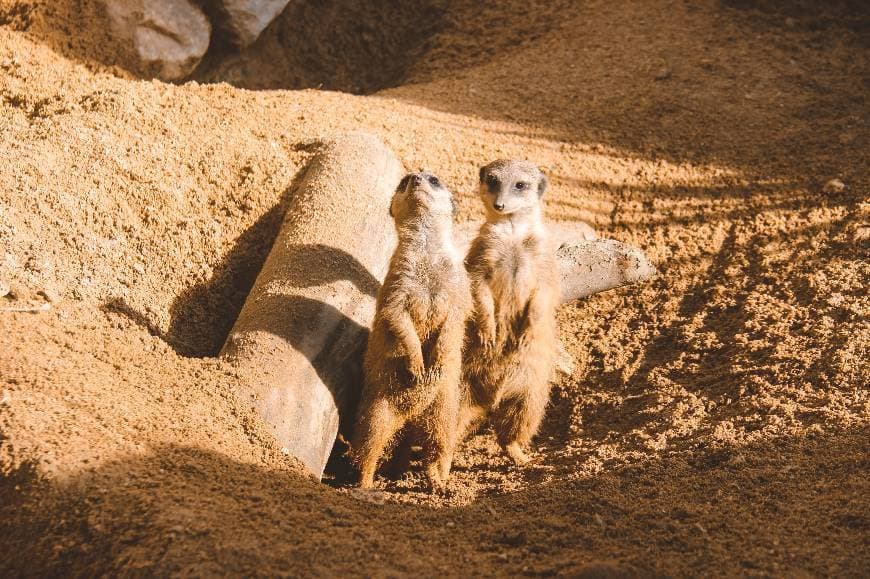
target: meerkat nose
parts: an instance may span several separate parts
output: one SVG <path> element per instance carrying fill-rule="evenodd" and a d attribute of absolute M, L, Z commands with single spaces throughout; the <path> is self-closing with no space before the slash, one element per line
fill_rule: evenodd
<path fill-rule="evenodd" d="M 504 203 L 494 203 L 494 207 L 497 211 L 501 211 L 504 210 L 505 206 Z"/>

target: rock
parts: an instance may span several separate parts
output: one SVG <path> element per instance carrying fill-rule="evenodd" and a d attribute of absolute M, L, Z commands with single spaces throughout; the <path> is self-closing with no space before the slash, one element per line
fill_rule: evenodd
<path fill-rule="evenodd" d="M 830 180 L 825 183 L 822 189 L 824 193 L 829 194 L 839 193 L 845 190 L 846 186 L 842 180 L 834 178 Z"/>
<path fill-rule="evenodd" d="M 558 354 L 556 364 L 556 368 L 557 374 L 568 376 L 572 375 L 576 364 L 573 357 L 565 348 L 561 341 L 558 344 Z"/>
<path fill-rule="evenodd" d="M 667 67 L 662 67 L 656 71 L 654 78 L 656 81 L 660 81 L 669 79 L 672 75 L 671 70 Z"/>
<path fill-rule="evenodd" d="M 59 301 L 59 297 L 57 293 L 50 289 L 45 288 L 40 291 L 36 294 L 42 297 L 48 302 L 55 303 Z"/>
<path fill-rule="evenodd" d="M 0 282 L 0 297 L 5 297 L 10 294 L 12 290 L 10 286 L 2 282 Z"/>
<path fill-rule="evenodd" d="M 266 27 L 282 12 L 290 0 L 208 0 L 210 6 L 223 17 L 222 26 L 234 44 L 239 47 L 244 48 L 254 43 Z"/>
<path fill-rule="evenodd" d="M 129 44 L 132 54 L 138 59 L 137 72 L 168 81 L 179 80 L 189 75 L 201 60 L 209 45 L 211 27 L 206 17 L 198 7 L 185 0 L 103 0 L 115 35 L 121 40 Z"/>

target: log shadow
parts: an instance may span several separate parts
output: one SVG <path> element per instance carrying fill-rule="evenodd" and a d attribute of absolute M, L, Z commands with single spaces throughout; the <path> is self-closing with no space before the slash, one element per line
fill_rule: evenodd
<path fill-rule="evenodd" d="M 312 369 L 331 393 L 339 412 L 342 432 L 348 432 L 354 418 L 362 383 L 362 359 L 367 343 L 369 328 L 358 323 L 330 304 L 300 295 L 273 295 L 259 296 L 256 311 L 237 325 L 234 333 L 254 335 L 260 333 L 272 334 L 288 344 L 308 360 Z M 235 345 L 231 337 L 227 345 L 229 358 L 233 358 Z"/>
<path fill-rule="evenodd" d="M 295 177 L 276 205 L 261 216 L 239 236 L 228 253 L 219 260 L 208 280 L 194 284 L 181 291 L 170 307 L 170 320 L 168 329 L 162 330 L 143 312 L 136 310 L 122 298 L 113 298 L 102 304 L 103 311 L 121 314 L 167 343 L 181 356 L 198 358 L 217 356 L 261 270 L 280 230 L 288 207 L 305 174 L 303 169 Z M 346 279 L 367 295 L 375 296 L 381 283 L 353 256 L 339 249 L 320 244 L 298 245 L 294 249 L 294 259 L 300 266 L 289 272 L 288 283 L 300 287 L 309 287 Z M 331 265 L 327 267 L 311 266 L 318 263 Z"/>

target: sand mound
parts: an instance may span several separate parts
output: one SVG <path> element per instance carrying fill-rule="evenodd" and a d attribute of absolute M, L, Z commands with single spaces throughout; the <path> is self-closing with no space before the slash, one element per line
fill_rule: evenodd
<path fill-rule="evenodd" d="M 298 3 L 239 56 L 215 47 L 193 82 L 179 86 L 134 79 L 103 34 L 99 10 L 89 1 L 0 0 L 0 283 L 12 287 L 0 304 L 0 534 L 0 574 L 186 573 L 289 574 L 689 574 L 862 575 L 870 566 L 866 551 L 870 441 L 868 261 L 868 12 L 863 3 L 713 3 L 377 2 L 366 12 L 349 2 Z M 235 371 L 215 357 L 262 263 L 315 139 L 346 129 L 377 133 L 409 167 L 427 166 L 458 192 L 463 219 L 480 217 L 472 190 L 479 164 L 505 155 L 535 159 L 552 178 L 547 210 L 550 219 L 590 221 L 605 235 L 641 247 L 662 271 L 653 283 L 598 295 L 560 309 L 561 335 L 578 366 L 556 389 L 531 467 L 512 469 L 484 431 L 462 447 L 448 492 L 431 496 L 416 473 L 364 496 L 344 486 L 347 468 L 336 459 L 327 486 L 310 481 L 271 441 L 253 411 L 234 397 Z M 47 303 L 51 309 L 37 314 L 11 313 L 8 308 Z M 232 86 L 275 89 L 322 88 L 369 94 L 365 96 L 319 90 L 246 90 Z"/>

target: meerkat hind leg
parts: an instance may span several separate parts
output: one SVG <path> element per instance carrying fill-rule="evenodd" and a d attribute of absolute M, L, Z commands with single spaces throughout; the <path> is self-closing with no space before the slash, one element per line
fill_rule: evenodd
<path fill-rule="evenodd" d="M 374 484 L 374 476 L 379 462 L 389 442 L 402 425 L 403 419 L 391 406 L 386 400 L 377 400 L 366 411 L 366 419 L 361 423 L 366 427 L 358 442 L 357 452 L 359 456 L 360 474 L 360 488 L 371 488 Z"/>
<path fill-rule="evenodd" d="M 525 453 L 525 448 L 537 432 L 545 412 L 547 397 L 534 392 L 527 392 L 522 395 L 505 399 L 501 403 L 494 411 L 491 420 L 499 443 L 511 459 L 518 465 L 526 464 L 531 458 Z"/>
<path fill-rule="evenodd" d="M 459 409 L 458 396 L 453 393 L 442 393 L 433 403 L 429 410 L 430 415 L 426 422 L 426 439 L 424 448 L 427 476 L 433 487 L 441 487 L 447 482 L 452 465 L 453 455 L 458 437 L 457 428 Z"/>
<path fill-rule="evenodd" d="M 393 480 L 397 480 L 401 479 L 403 475 L 411 469 L 413 451 L 413 447 L 419 444 L 421 436 L 418 428 L 413 424 L 406 424 L 405 428 L 401 429 L 397 434 L 397 442 L 385 469 L 387 476 Z"/>

